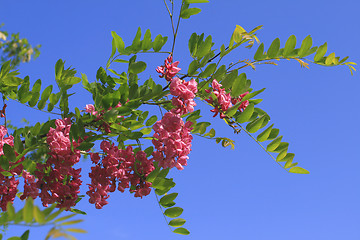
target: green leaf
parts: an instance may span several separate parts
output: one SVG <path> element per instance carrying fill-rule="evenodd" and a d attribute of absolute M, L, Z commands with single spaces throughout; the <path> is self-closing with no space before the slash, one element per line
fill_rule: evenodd
<path fill-rule="evenodd" d="M 75 149 L 86 151 L 90 149 L 94 146 L 94 143 L 87 142 L 83 142 Z"/>
<path fill-rule="evenodd" d="M 43 212 L 41 211 L 40 210 L 37 206 L 34 206 L 33 209 L 33 213 L 35 221 L 40 224 L 43 224 L 47 221 L 45 221 L 45 216 Z"/>
<path fill-rule="evenodd" d="M 69 232 L 80 233 L 87 233 L 87 231 L 82 229 L 76 228 L 68 228 L 65 230 Z"/>
<path fill-rule="evenodd" d="M 197 60 L 193 60 L 190 64 L 188 70 L 188 75 L 190 75 L 190 76 L 194 74 L 199 67 L 199 62 Z"/>
<path fill-rule="evenodd" d="M 210 76 L 214 73 L 216 69 L 216 65 L 218 64 L 214 63 L 211 63 L 213 64 L 209 64 L 206 68 L 199 76 L 199 77 L 204 78 L 208 78 Z"/>
<path fill-rule="evenodd" d="M 223 88 L 227 89 L 233 86 L 235 80 L 237 79 L 238 75 L 238 70 L 234 70 L 232 71 L 228 74 L 225 77 L 221 82 L 221 83 L 223 87 Z"/>
<path fill-rule="evenodd" d="M 169 217 L 171 218 L 175 218 L 181 215 L 183 211 L 183 209 L 179 207 L 174 207 L 172 208 L 166 209 L 164 213 L 164 215 Z"/>
<path fill-rule="evenodd" d="M 3 147 L 4 154 L 6 158 L 9 162 L 15 162 L 16 160 L 16 156 L 14 150 L 14 148 L 9 145 L 5 143 Z"/>
<path fill-rule="evenodd" d="M 148 29 L 145 34 L 144 37 L 143 41 L 142 42 L 142 49 L 143 51 L 147 51 L 151 49 L 152 45 L 151 34 L 150 30 Z"/>
<path fill-rule="evenodd" d="M 167 40 L 167 37 L 162 37 L 160 34 L 155 37 L 157 38 L 155 38 L 152 46 L 154 51 L 157 52 L 161 50 L 161 49 L 165 44 Z"/>
<path fill-rule="evenodd" d="M 21 235 L 20 239 L 23 240 L 28 240 L 29 236 L 29 230 L 27 230 Z"/>
<path fill-rule="evenodd" d="M 278 137 L 270 143 L 269 144 L 267 147 L 267 151 L 272 152 L 279 146 L 283 137 L 284 136 L 280 136 Z"/>
<path fill-rule="evenodd" d="M 55 78 L 56 80 L 60 80 L 64 67 L 64 63 L 66 62 L 62 61 L 62 59 L 60 59 L 56 62 L 55 67 Z"/>
<path fill-rule="evenodd" d="M 278 161 L 282 162 L 285 162 L 292 161 L 295 155 L 294 153 L 287 153 L 287 155 L 282 159 Z"/>
<path fill-rule="evenodd" d="M 214 74 L 212 78 L 218 80 L 216 81 L 221 82 L 224 77 L 226 73 L 226 67 L 225 65 L 221 65 L 218 69 Z"/>
<path fill-rule="evenodd" d="M 60 225 L 64 226 L 67 225 L 71 225 L 79 223 L 83 221 L 84 220 L 80 219 L 78 220 L 74 220 L 66 222 L 63 222 L 58 225 Z"/>
<path fill-rule="evenodd" d="M 262 142 L 268 139 L 269 136 L 271 132 L 272 128 L 275 125 L 273 124 L 270 126 L 257 136 L 257 141 Z"/>
<path fill-rule="evenodd" d="M 32 91 L 32 97 L 29 102 L 28 101 L 29 106 L 34 107 L 37 103 L 39 99 L 40 95 L 41 85 L 41 80 L 39 79 L 34 83 L 31 93 Z"/>
<path fill-rule="evenodd" d="M 87 215 L 86 212 L 82 211 L 81 210 L 72 208 L 70 211 L 78 214 Z"/>
<path fill-rule="evenodd" d="M 49 222 L 56 218 L 57 216 L 63 212 L 63 209 L 59 209 L 59 210 L 53 213 L 46 218 L 46 221 Z M 44 212 L 46 210 L 45 208 Z M 75 215 L 74 213 L 73 217 Z"/>
<path fill-rule="evenodd" d="M 227 116 L 232 117 L 236 113 L 242 102 L 239 102 L 237 103 L 231 107 L 229 108 L 228 109 L 225 113 Z"/>
<path fill-rule="evenodd" d="M 211 51 L 212 43 L 212 38 L 210 34 L 205 40 L 198 48 L 196 54 L 196 56 L 200 59 L 205 56 L 205 55 Z"/>
<path fill-rule="evenodd" d="M 140 42 L 141 34 L 141 29 L 139 26 L 136 34 L 133 40 L 131 47 L 130 47 L 133 53 L 134 53 L 138 52 L 141 48 L 141 40 Z"/>
<path fill-rule="evenodd" d="M 19 237 L 16 236 L 12 237 L 11 237 L 6 240 L 23 240 Z"/>
<path fill-rule="evenodd" d="M 278 38 L 276 38 L 272 43 L 269 48 L 267 54 L 269 58 L 276 58 L 278 54 L 280 47 L 280 39 Z"/>
<path fill-rule="evenodd" d="M 327 49 L 327 43 L 325 43 L 318 48 L 314 57 L 314 61 L 317 62 L 322 60 L 326 53 Z"/>
<path fill-rule="evenodd" d="M 193 15 L 195 15 L 201 12 L 201 9 L 197 8 L 188 8 L 190 9 L 185 9 L 181 11 L 180 17 L 184 19 L 188 19 L 189 18 Z"/>
<path fill-rule="evenodd" d="M 264 59 L 267 57 L 264 54 L 264 45 L 265 44 L 261 43 L 258 48 L 254 56 L 254 60 L 255 60 L 259 61 Z"/>
<path fill-rule="evenodd" d="M 185 224 L 186 220 L 181 218 L 177 218 L 172 220 L 169 222 L 169 224 L 170 226 L 175 227 L 179 227 Z"/>
<path fill-rule="evenodd" d="M 124 43 L 121 37 L 116 34 L 116 32 L 112 31 L 111 30 L 111 34 L 113 37 L 114 42 L 117 50 L 120 54 L 124 53 L 125 44 Z"/>
<path fill-rule="evenodd" d="M 232 97 L 237 97 L 241 94 L 243 93 L 246 88 L 246 75 L 247 74 L 243 73 L 236 78 L 232 85 L 231 94 Z"/>
<path fill-rule="evenodd" d="M 8 201 L 6 210 L 7 214 L 7 221 L 10 222 L 14 220 L 15 218 L 15 209 L 12 203 L 10 201 L 9 203 Z"/>
<path fill-rule="evenodd" d="M 239 123 L 243 123 L 248 122 L 254 112 L 254 104 L 251 103 L 250 105 L 245 108 L 245 110 L 241 113 L 240 114 L 236 119 L 237 122 Z"/>
<path fill-rule="evenodd" d="M 285 45 L 284 51 L 283 52 L 283 56 L 285 57 L 291 54 L 295 48 L 296 44 L 296 37 L 295 35 L 291 35 L 288 39 Z"/>
<path fill-rule="evenodd" d="M 251 122 L 246 126 L 246 130 L 250 133 L 254 133 L 258 131 L 262 126 L 266 116 L 268 115 L 262 115 L 262 116 L 256 119 Z"/>
<path fill-rule="evenodd" d="M 288 149 L 284 149 L 286 150 L 281 151 L 276 158 L 276 161 L 281 162 L 279 161 L 283 161 L 282 160 L 287 154 Z"/>
<path fill-rule="evenodd" d="M 270 134 L 268 138 L 267 139 L 267 140 L 271 140 L 276 138 L 277 137 L 279 133 L 279 129 L 273 128 L 275 129 L 272 129 Z"/>
<path fill-rule="evenodd" d="M 26 223 L 31 223 L 33 219 L 33 200 L 31 197 L 27 199 L 25 205 L 23 209 L 23 218 Z"/>
<path fill-rule="evenodd" d="M 311 173 L 307 170 L 300 167 L 293 167 L 289 169 L 290 174 L 291 173 L 304 174 L 308 174 Z"/>
<path fill-rule="evenodd" d="M 278 153 L 279 153 L 283 151 L 288 149 L 289 143 L 285 142 L 281 142 L 278 147 L 274 150 L 272 151 Z"/>
<path fill-rule="evenodd" d="M 188 235 L 191 233 L 186 229 L 181 227 L 176 229 L 172 232 L 183 235 Z"/>
<path fill-rule="evenodd" d="M 160 168 L 157 168 L 151 172 L 150 173 L 146 178 L 147 181 L 152 183 L 156 178 L 158 175 L 160 171 Z"/>
<path fill-rule="evenodd" d="M 210 1 L 206 0 L 185 0 L 185 3 L 189 4 L 198 3 L 207 3 Z"/>
<path fill-rule="evenodd" d="M 162 206 L 170 203 L 174 201 L 178 195 L 178 193 L 170 193 L 172 194 L 168 194 L 162 197 L 159 202 Z"/>
<path fill-rule="evenodd" d="M 157 116 L 155 115 L 151 116 L 146 122 L 145 125 L 148 126 L 152 126 L 157 120 Z"/>
<path fill-rule="evenodd" d="M 299 50 L 298 54 L 300 58 L 301 58 L 305 57 L 307 53 L 310 49 L 312 45 L 312 39 L 310 35 L 306 37 L 302 42 L 302 44 Z"/>
<path fill-rule="evenodd" d="M 242 98 L 242 101 L 245 101 L 254 97 L 261 93 L 266 89 L 264 88 L 262 89 L 261 89 L 257 91 L 252 92 L 246 95 Z"/>
<path fill-rule="evenodd" d="M 62 217 L 55 220 L 53 221 L 56 222 L 60 222 L 68 219 L 77 215 L 78 214 L 69 214 L 71 215 L 67 215 Z"/>
<path fill-rule="evenodd" d="M 327 65 L 331 65 L 332 64 L 334 59 L 335 59 L 335 53 L 330 53 L 332 54 L 328 54 L 330 55 L 326 57 L 325 64 Z"/>
<path fill-rule="evenodd" d="M 129 68 L 129 72 L 136 74 L 138 74 L 142 72 L 146 69 L 146 63 L 141 61 L 137 62 L 135 62 L 130 64 Z"/>

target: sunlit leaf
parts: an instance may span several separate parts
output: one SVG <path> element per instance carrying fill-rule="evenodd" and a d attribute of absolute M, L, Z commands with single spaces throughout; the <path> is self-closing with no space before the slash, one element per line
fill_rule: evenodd
<path fill-rule="evenodd" d="M 178 228 L 173 231 L 175 233 L 183 235 L 189 235 L 190 233 L 187 229 L 180 227 L 182 228 Z"/>
<path fill-rule="evenodd" d="M 307 174 L 311 173 L 307 170 L 300 167 L 293 167 L 291 168 L 290 168 L 289 172 L 293 173 L 302 174 Z"/>
<path fill-rule="evenodd" d="M 171 218 L 175 218 L 181 215 L 183 211 L 183 209 L 179 207 L 175 207 L 167 209 L 166 209 L 164 213 L 167 216 Z"/>

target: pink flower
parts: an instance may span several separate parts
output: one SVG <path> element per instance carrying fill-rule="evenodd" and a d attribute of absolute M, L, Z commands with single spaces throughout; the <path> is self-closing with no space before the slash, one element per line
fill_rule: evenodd
<path fill-rule="evenodd" d="M 21 175 L 23 168 L 21 164 L 19 166 L 18 164 L 25 159 L 24 158 L 24 157 L 15 162 L 9 162 L 9 169 L 4 169 L 0 166 L 0 207 L 3 211 L 6 211 L 8 201 L 9 202 L 13 202 L 18 191 L 17 186 L 18 188 L 19 180 L 15 180 L 15 176 L 17 175 Z M 0 155 L 4 155 L 3 148 L 4 144 L 7 144 L 11 146 L 15 146 L 13 142 L 14 138 L 13 136 L 5 137 L 7 133 L 7 131 L 6 127 L 1 125 L 0 128 Z M 4 176 L 1 172 L 3 172 L 6 171 L 12 174 L 14 176 Z M 18 166 L 17 167 L 13 167 L 14 165 L 18 165 Z M 16 151 L 15 154 L 17 155 Z"/>
<path fill-rule="evenodd" d="M 177 67 L 179 63 L 179 61 L 173 62 L 172 56 L 170 55 L 165 61 L 164 65 L 162 66 L 158 66 L 156 70 L 159 74 L 160 73 L 159 77 L 163 78 L 164 76 L 167 81 L 171 81 L 172 79 L 172 78 L 182 69 Z"/>
<path fill-rule="evenodd" d="M 244 92 L 246 93 L 242 94 L 237 98 L 232 98 L 232 104 L 234 104 L 234 106 L 237 102 L 241 102 L 245 95 L 246 97 L 246 95 L 250 93 L 248 92 Z M 242 102 L 239 107 L 238 110 L 242 111 L 240 112 L 244 111 L 249 104 L 249 101 L 247 100 L 243 102 Z"/>
<path fill-rule="evenodd" d="M 130 188 L 132 185 L 130 192 L 135 192 L 134 197 L 142 197 L 149 194 L 151 190 L 150 188 L 151 183 L 145 181 L 147 176 L 154 168 L 152 160 L 147 159 L 145 152 L 139 150 L 135 156 L 131 146 L 129 146 L 125 149 L 120 149 L 113 144 L 107 141 L 102 141 L 100 147 L 104 153 L 103 157 L 100 162 L 99 154 L 91 154 L 91 159 L 96 165 L 92 167 L 89 176 L 91 179 L 91 184 L 89 184 L 89 191 L 86 192 L 90 196 L 89 202 L 96 205 L 95 206 L 98 210 L 108 203 L 109 193 L 115 191 L 116 187 L 119 191 L 124 192 L 126 188 Z"/>
<path fill-rule="evenodd" d="M 184 124 L 183 120 L 179 116 L 179 115 L 172 112 L 168 112 L 164 114 L 162 119 L 154 124 L 153 128 L 155 132 L 154 137 L 152 141 L 155 147 L 156 151 L 153 152 L 153 159 L 158 162 L 160 167 L 166 168 L 170 168 L 175 167 L 181 171 L 187 164 L 188 155 L 191 150 L 191 145 L 192 137 L 190 133 L 192 122 L 187 122 Z"/>

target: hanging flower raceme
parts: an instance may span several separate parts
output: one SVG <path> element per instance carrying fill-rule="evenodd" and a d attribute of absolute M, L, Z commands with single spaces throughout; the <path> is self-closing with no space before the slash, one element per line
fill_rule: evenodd
<path fill-rule="evenodd" d="M 135 192 L 135 197 L 140 197 L 148 195 L 151 191 L 150 187 L 151 183 L 144 181 L 149 173 L 154 170 L 153 161 L 146 159 L 146 154 L 142 151 L 138 151 L 135 156 L 131 146 L 128 146 L 125 150 L 121 149 L 107 141 L 103 141 L 100 146 L 103 151 L 103 158 L 100 157 L 99 153 L 92 153 L 91 156 L 92 162 L 97 165 L 92 167 L 89 176 L 91 179 L 91 184 L 89 184 L 89 191 L 86 192 L 90 197 L 89 202 L 95 205 L 96 209 L 101 209 L 104 205 L 108 204 L 109 193 L 113 192 L 117 189 L 122 192 L 124 192 L 126 188 L 130 188 L 130 192 Z"/>
<path fill-rule="evenodd" d="M 178 114 L 175 114 L 171 112 L 166 112 L 162 119 L 154 124 L 153 128 L 155 132 L 152 142 L 154 144 L 156 151 L 153 152 L 154 160 L 158 162 L 160 167 L 166 168 L 170 168 L 175 167 L 181 171 L 187 164 L 188 155 L 191 151 L 191 147 L 192 137 L 190 133 L 192 129 L 191 126 L 192 122 L 188 121 L 185 124 Z"/>
<path fill-rule="evenodd" d="M 194 106 L 196 106 L 194 99 L 197 92 L 197 82 L 193 79 L 188 82 L 187 82 L 176 77 L 172 79 L 170 86 L 170 93 L 175 96 L 172 99 L 172 104 L 177 108 L 175 108 L 171 110 L 173 113 L 182 115 L 194 111 Z"/>
<path fill-rule="evenodd" d="M 15 176 L 21 174 L 23 168 L 21 164 L 16 167 L 12 169 L 11 168 L 15 165 L 24 160 L 24 157 L 15 162 L 9 162 L 8 169 L 3 169 L 0 165 L 0 207 L 2 211 L 6 211 L 8 202 L 12 203 L 15 198 L 16 194 L 18 190 L 17 188 L 20 180 L 15 180 Z M 5 137 L 7 133 L 7 130 L 5 126 L 0 126 L 0 156 L 4 155 L 3 148 L 5 144 L 9 145 L 13 147 L 14 145 L 13 141 L 15 137 L 11 136 Z M 1 174 L 6 172 L 12 174 L 12 176 L 6 176 Z"/>
<path fill-rule="evenodd" d="M 24 199 L 28 197 L 36 198 L 38 194 L 41 198 L 43 206 L 47 207 L 49 204 L 58 203 L 57 208 L 65 208 L 68 210 L 75 205 L 78 198 L 79 189 L 82 182 L 80 179 L 80 175 L 81 169 L 74 169 L 73 165 L 79 162 L 81 156 L 80 151 L 75 148 L 79 146 L 81 141 L 70 141 L 69 135 L 71 126 L 71 122 L 69 118 L 63 119 L 59 119 L 55 121 L 56 128 L 50 128 L 46 141 L 49 146 L 49 157 L 45 164 L 38 163 L 35 172 L 35 176 L 31 176 L 28 172 L 23 172 L 23 176 L 25 180 L 24 188 L 24 192 L 20 199 Z M 38 187 L 40 193 L 34 189 Z M 36 176 L 37 181 L 34 180 Z"/>
<path fill-rule="evenodd" d="M 222 119 L 227 116 L 224 113 L 231 107 L 237 103 L 242 101 L 243 97 L 249 93 L 249 92 L 242 94 L 238 97 L 236 98 L 232 98 L 230 94 L 231 93 L 226 93 L 225 89 L 220 87 L 223 86 L 220 84 L 214 79 L 212 83 L 212 90 L 209 89 L 205 90 L 207 93 L 211 93 L 211 92 L 215 95 L 216 99 L 215 99 L 210 95 L 209 99 L 206 99 L 206 101 L 214 106 L 215 108 L 211 110 L 210 111 L 215 113 L 213 117 L 217 116 L 217 115 L 220 111 L 220 118 Z M 249 105 L 249 101 L 247 100 L 243 102 L 242 102 L 239 107 L 238 109 L 241 111 L 245 110 L 245 108 Z"/>
<path fill-rule="evenodd" d="M 177 67 L 179 63 L 179 61 L 173 62 L 173 59 L 171 55 L 170 55 L 165 61 L 164 65 L 160 66 L 157 67 L 156 71 L 161 74 L 158 76 L 162 78 L 163 78 L 164 76 L 167 81 L 171 81 L 172 79 L 172 78 L 182 69 Z"/>
<path fill-rule="evenodd" d="M 214 79 L 212 83 L 212 90 L 209 89 L 205 90 L 208 93 L 212 92 L 216 97 L 214 100 L 212 96 L 205 100 L 210 104 L 214 105 L 215 108 L 211 110 L 210 111 L 215 113 L 213 117 L 217 116 L 217 115 L 220 111 L 220 118 L 222 119 L 227 116 L 224 114 L 232 105 L 232 99 L 230 95 L 230 93 L 226 93 L 225 89 L 220 87 L 223 86 L 220 84 Z"/>

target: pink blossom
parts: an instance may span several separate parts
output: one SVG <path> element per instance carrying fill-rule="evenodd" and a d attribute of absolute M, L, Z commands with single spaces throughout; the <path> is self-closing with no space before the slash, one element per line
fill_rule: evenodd
<path fill-rule="evenodd" d="M 112 143 L 106 141 L 102 141 L 100 147 L 103 151 L 103 156 L 100 162 L 100 154 L 91 154 L 91 159 L 96 165 L 92 167 L 89 176 L 91 179 L 91 184 L 89 184 L 89 191 L 86 191 L 90 198 L 89 202 L 96 205 L 95 206 L 98 210 L 108 203 L 109 193 L 115 191 L 116 187 L 119 191 L 124 192 L 126 188 L 130 188 L 132 185 L 130 192 L 135 192 L 134 197 L 142 197 L 148 195 L 150 192 L 151 183 L 146 182 L 146 178 L 149 173 L 154 170 L 153 161 L 146 158 L 146 154 L 142 151 L 138 151 L 135 156 L 131 146 L 129 146 L 125 149 L 120 149 Z"/>
<path fill-rule="evenodd" d="M 172 78 L 182 69 L 177 67 L 179 63 L 179 61 L 173 62 L 173 59 L 171 55 L 165 60 L 165 62 L 163 66 L 158 66 L 156 70 L 159 74 L 160 73 L 159 77 L 163 78 L 164 76 L 167 81 L 171 81 L 172 79 Z"/>
<path fill-rule="evenodd" d="M 16 194 L 18 190 L 17 187 L 19 183 L 19 180 L 15 180 L 15 176 L 17 175 L 21 175 L 23 168 L 21 164 L 19 165 L 17 164 L 24 160 L 24 157 L 15 162 L 9 162 L 9 169 L 4 169 L 0 166 L 0 207 L 3 211 L 6 211 L 8 201 L 12 203 L 15 198 Z M 13 136 L 5 137 L 7 133 L 7 131 L 6 127 L 1 125 L 0 128 L 0 155 L 4 155 L 3 148 L 4 144 L 7 144 L 11 146 L 14 146 L 13 140 L 14 138 Z M 6 171 L 12 174 L 14 176 L 4 176 L 1 172 L 3 172 Z M 17 167 L 13 168 L 14 165 L 18 165 Z"/>
<path fill-rule="evenodd" d="M 155 147 L 156 151 L 152 154 L 155 161 L 159 162 L 159 166 L 165 168 L 170 168 L 175 167 L 181 171 L 187 164 L 188 155 L 191 150 L 192 135 L 190 134 L 192 122 L 187 122 L 184 124 L 183 120 L 179 116 L 179 115 L 172 112 L 168 112 L 164 114 L 162 119 L 154 124 L 153 128 L 155 132 L 152 142 Z"/>
<path fill-rule="evenodd" d="M 214 106 L 214 109 L 210 110 L 210 111 L 215 113 L 214 118 L 220 111 L 220 117 L 221 119 L 227 116 L 224 114 L 232 105 L 231 101 L 232 99 L 230 93 L 226 93 L 225 89 L 220 87 L 223 86 L 220 84 L 214 79 L 212 83 L 212 91 L 208 89 L 209 90 L 204 90 L 208 93 L 212 92 L 216 97 L 214 100 L 212 96 L 210 96 L 206 101 Z"/>

